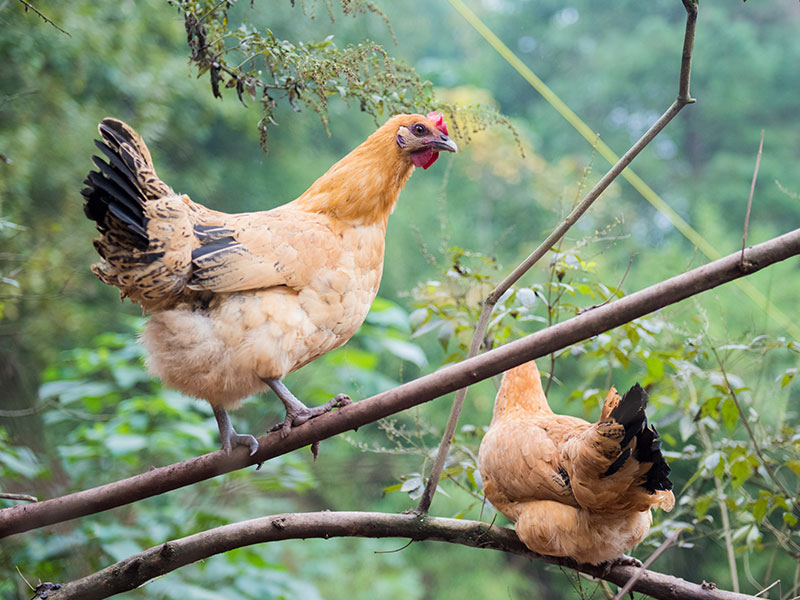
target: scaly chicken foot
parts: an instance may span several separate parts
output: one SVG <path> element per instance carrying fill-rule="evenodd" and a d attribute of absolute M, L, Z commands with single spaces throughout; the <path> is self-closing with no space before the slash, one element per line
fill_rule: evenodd
<path fill-rule="evenodd" d="M 615 566 L 626 566 L 641 567 L 644 565 L 640 560 L 628 555 L 623 554 L 615 559 L 609 560 L 599 565 L 603 568 L 602 573 L 602 578 L 606 579 Z"/>
<path fill-rule="evenodd" d="M 335 408 L 346 406 L 352 402 L 348 395 L 338 394 L 325 404 L 311 408 L 306 406 L 296 398 L 281 380 L 275 379 L 261 378 L 276 394 L 285 406 L 286 412 L 286 417 L 284 421 L 273 426 L 270 431 L 281 431 L 281 437 L 286 437 L 293 426 L 297 426 L 315 417 L 326 413 Z"/>
<path fill-rule="evenodd" d="M 231 451 L 233 446 L 245 446 L 249 448 L 249 456 L 255 455 L 259 447 L 258 442 L 254 436 L 247 434 L 238 434 L 234 429 L 226 412 L 221 409 L 214 408 L 214 413 L 219 429 L 222 442 L 222 450 L 227 453 Z"/>

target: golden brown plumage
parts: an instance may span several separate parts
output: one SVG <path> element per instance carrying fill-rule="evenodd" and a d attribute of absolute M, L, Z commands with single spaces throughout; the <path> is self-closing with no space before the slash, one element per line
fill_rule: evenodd
<path fill-rule="evenodd" d="M 496 397 L 493 418 L 479 450 L 479 466 L 487 499 L 502 513 L 514 522 L 517 535 L 532 550 L 542 554 L 571 557 L 579 562 L 597 564 L 617 558 L 645 537 L 651 524 L 650 507 L 657 506 L 669 511 L 675 503 L 668 468 L 660 451 L 660 442 L 654 428 L 648 426 L 644 412 L 647 401 L 646 392 L 637 384 L 621 399 L 614 388 L 609 391 L 598 422 L 591 424 L 582 419 L 553 413 L 545 398 L 536 364 L 532 361 L 507 372 Z"/>
<path fill-rule="evenodd" d="M 307 409 L 281 383 L 280 378 L 346 342 L 361 325 L 376 295 L 381 278 L 387 220 L 414 166 L 429 167 L 442 150 L 456 152 L 440 114 L 395 116 L 335 165 L 296 200 L 268 211 L 232 214 L 211 210 L 174 191 L 157 177 L 147 145 L 133 129 L 117 119 L 105 119 L 98 127 L 104 141 L 96 143 L 108 162 L 92 157 L 99 170 L 89 174 L 83 192 L 87 216 L 96 222 L 101 235 L 94 243 L 102 261 L 92 266 L 93 273 L 152 314 L 141 338 L 148 351 L 148 368 L 169 386 L 213 404 L 225 450 L 238 443 L 257 451 L 255 438 L 235 433 L 224 410 L 235 408 L 247 397 L 270 386 L 284 403 L 288 411 L 282 432 L 349 399 L 338 397 L 322 407 Z"/>

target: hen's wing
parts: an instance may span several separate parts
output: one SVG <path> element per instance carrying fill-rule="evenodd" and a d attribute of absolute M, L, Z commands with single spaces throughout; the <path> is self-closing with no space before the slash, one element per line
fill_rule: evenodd
<path fill-rule="evenodd" d="M 230 292 L 271 287 L 280 285 L 295 288 L 305 286 L 324 264 L 335 264 L 342 249 L 340 241 L 331 228 L 329 219 L 322 215 L 292 209 L 288 205 L 271 211 L 233 215 L 213 214 L 194 227 L 197 244 L 191 254 L 193 269 L 187 285 L 188 289 L 218 292 Z"/>
<path fill-rule="evenodd" d="M 515 507 L 519 503 L 534 500 L 553 500 L 569 505 L 578 506 L 571 491 L 568 473 L 559 465 L 557 440 L 560 430 L 572 430 L 576 427 L 588 427 L 587 423 L 579 419 L 554 415 L 544 418 L 528 418 L 518 413 L 494 423 L 482 440 L 479 453 L 480 470 L 487 496 L 496 508 L 511 518 L 515 518 Z"/>

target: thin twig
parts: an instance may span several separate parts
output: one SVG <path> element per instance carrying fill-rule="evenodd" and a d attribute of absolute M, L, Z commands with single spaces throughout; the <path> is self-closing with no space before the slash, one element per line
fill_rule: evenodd
<path fill-rule="evenodd" d="M 616 287 L 614 293 L 610 295 L 606 300 L 599 304 L 588 307 L 579 311 L 579 314 L 591 310 L 604 306 L 613 300 L 613 298 L 617 295 L 629 273 L 636 253 L 631 253 L 628 266 L 619 283 Z"/>
<path fill-rule="evenodd" d="M 743 230 L 742 247 L 742 263 L 744 260 L 744 251 L 746 246 L 746 242 L 754 192 L 758 174 L 763 148 L 765 130 L 762 128 L 759 147 L 758 151 L 753 175 L 750 188 Z"/>
<path fill-rule="evenodd" d="M 501 296 L 537 263 L 567 232 L 617 177 L 633 160 L 687 104 L 694 102 L 689 93 L 690 68 L 697 14 L 697 0 L 683 0 L 687 13 L 687 20 L 684 41 L 678 97 L 667 110 L 648 130 L 613 166 L 551 234 L 488 295 L 474 332 L 467 358 L 472 358 L 479 353 L 493 309 Z M 428 481 L 416 510 L 418 514 L 427 514 L 431 504 L 452 443 L 467 392 L 465 387 L 456 393 L 451 410 Z"/>
<path fill-rule="evenodd" d="M 46 23 L 51 25 L 58 30 L 70 37 L 72 37 L 70 33 L 63 29 L 58 25 L 41 12 L 28 2 L 25 0 L 19 0 L 19 2 L 23 4 L 26 12 L 29 10 L 33 11 L 36 14 Z"/>
<path fill-rule="evenodd" d="M 733 590 L 739 592 L 738 571 L 731 532 L 729 515 L 721 480 L 712 471 L 712 475 L 715 487 L 717 503 L 720 513 L 726 552 Z M 702 442 L 706 451 L 710 451 L 711 447 L 711 443 L 707 432 L 705 426 L 701 420 L 699 427 Z"/>
<path fill-rule="evenodd" d="M 32 502 L 38 502 L 38 498 L 34 496 L 26 494 L 4 493 L 0 491 L 0 499 L 5 499 L 10 500 Z"/>
<path fill-rule="evenodd" d="M 773 587 L 780 584 L 782 580 L 778 579 L 772 583 L 768 586 L 757 593 L 756 592 L 755 596 L 758 597 L 770 590 Z"/>
<path fill-rule="evenodd" d="M 638 579 L 647 571 L 648 567 L 676 541 L 682 529 L 675 529 L 662 543 L 644 562 L 638 569 L 631 579 L 619 590 L 612 600 L 621 600 L 633 587 Z"/>
<path fill-rule="evenodd" d="M 5 418 L 15 418 L 29 416 L 42 411 L 48 407 L 49 403 L 40 403 L 28 408 L 12 410 L 0 410 L 0 417 Z"/>

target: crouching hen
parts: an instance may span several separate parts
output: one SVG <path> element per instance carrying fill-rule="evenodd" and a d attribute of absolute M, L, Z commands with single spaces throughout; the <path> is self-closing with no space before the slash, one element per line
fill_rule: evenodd
<path fill-rule="evenodd" d="M 284 436 L 291 427 L 350 401 L 342 394 L 322 406 L 307 408 L 281 382 L 282 377 L 345 343 L 361 325 L 377 293 L 382 272 L 387 219 L 415 166 L 428 168 L 442 151 L 458 151 L 440 114 L 394 116 L 293 201 L 268 211 L 232 214 L 211 210 L 172 190 L 157 177 L 150 154 L 142 138 L 125 123 L 108 117 L 98 126 L 102 141 L 94 142 L 105 158 L 92 157 L 97 169 L 84 181 L 85 214 L 96 223 L 101 236 L 93 243 L 102 260 L 91 268 L 102 281 L 119 288 L 122 296 L 139 303 L 151 315 L 142 334 L 149 369 L 167 385 L 189 395 L 207 400 L 213 407 L 225 451 L 242 444 L 254 454 L 259 446 L 254 436 L 235 433 L 227 414 L 247 397 L 270 387 L 285 405 L 286 417 L 280 428 Z"/>
<path fill-rule="evenodd" d="M 479 465 L 486 496 L 496 508 L 514 522 L 517 534 L 529 549 L 541 554 L 571 558 L 582 563 L 598 564 L 617 559 L 646 536 L 652 520 L 650 508 L 656 506 L 668 511 L 674 506 L 670 470 L 661 454 L 660 441 L 655 428 L 649 426 L 645 414 L 648 396 L 638 383 L 620 398 L 613 387 L 609 392 L 598 422 L 591 424 L 579 418 L 554 414 L 545 399 L 536 363 L 529 362 L 507 372 L 496 397 L 493 418 L 480 447 Z"/>

